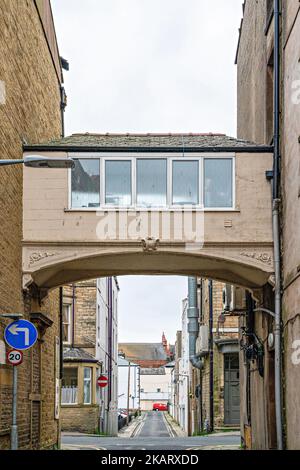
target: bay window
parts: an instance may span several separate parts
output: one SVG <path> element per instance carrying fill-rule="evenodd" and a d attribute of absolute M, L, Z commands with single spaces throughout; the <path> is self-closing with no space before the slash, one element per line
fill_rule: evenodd
<path fill-rule="evenodd" d="M 61 403 L 67 405 L 73 405 L 78 403 L 78 367 L 73 367 L 71 368 L 64 368 L 63 371 L 62 383 L 61 394 Z"/>
<path fill-rule="evenodd" d="M 199 161 L 192 161 L 176 160 L 173 161 L 172 176 L 172 205 L 199 205 Z"/>
<path fill-rule="evenodd" d="M 72 207 L 77 208 L 92 208 L 100 206 L 100 161 L 97 159 L 79 159 L 75 161 L 75 167 L 72 171 Z"/>
<path fill-rule="evenodd" d="M 132 195 L 131 172 L 131 161 L 112 160 L 105 162 L 105 203 L 109 205 L 124 206 L 130 206 L 132 203 Z"/>

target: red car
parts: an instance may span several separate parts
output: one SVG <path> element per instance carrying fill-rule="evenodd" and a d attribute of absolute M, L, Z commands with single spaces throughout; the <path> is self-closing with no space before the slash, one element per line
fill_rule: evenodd
<path fill-rule="evenodd" d="M 168 411 L 168 406 L 166 404 L 156 403 L 154 404 L 153 405 L 153 411 Z"/>

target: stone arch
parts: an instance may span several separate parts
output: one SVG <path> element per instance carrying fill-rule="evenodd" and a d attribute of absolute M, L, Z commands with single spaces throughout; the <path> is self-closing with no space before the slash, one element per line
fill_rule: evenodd
<path fill-rule="evenodd" d="M 81 244 L 68 244 L 64 246 L 32 246 L 28 245 L 24 247 L 23 273 L 24 271 L 23 286 L 26 290 L 32 284 L 39 288 L 49 290 L 67 283 L 99 277 L 130 275 L 192 275 L 206 277 L 233 284 L 253 290 L 258 289 L 267 284 L 273 273 L 272 246 L 265 246 L 263 252 L 258 251 L 256 247 L 224 246 L 205 246 L 200 249 L 190 250 L 183 244 L 164 245 L 153 239 L 147 242 L 125 243 L 102 243 L 94 246 Z"/>

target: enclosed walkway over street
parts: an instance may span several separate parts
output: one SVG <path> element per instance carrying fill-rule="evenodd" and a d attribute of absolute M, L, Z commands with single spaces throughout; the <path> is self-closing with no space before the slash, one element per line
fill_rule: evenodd
<path fill-rule="evenodd" d="M 24 168 L 23 284 L 25 289 L 33 287 L 47 290 L 74 281 L 111 275 L 146 274 L 167 274 L 196 275 L 216 279 L 256 290 L 268 283 L 273 273 L 273 255 L 270 182 L 266 179 L 266 172 L 272 169 L 272 148 L 216 134 L 184 134 L 106 135 L 78 134 L 56 141 L 24 146 L 25 155 L 44 155 L 57 158 L 71 158 L 75 160 L 75 169 L 67 171 L 55 170 L 47 172 L 40 169 Z"/>

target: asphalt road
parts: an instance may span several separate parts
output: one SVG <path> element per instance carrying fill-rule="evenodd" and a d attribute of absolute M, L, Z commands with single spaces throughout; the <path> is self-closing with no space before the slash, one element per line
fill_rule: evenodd
<path fill-rule="evenodd" d="M 63 447 L 70 449 L 85 450 L 143 450 L 163 450 L 167 451 L 180 450 L 191 450 L 213 448 L 224 450 L 240 446 L 240 437 L 238 433 L 233 434 L 214 435 L 199 437 L 171 437 L 162 413 L 158 412 L 149 412 L 146 416 L 136 436 L 132 438 L 117 438 L 63 434 L 62 439 Z"/>
<path fill-rule="evenodd" d="M 135 438 L 140 438 L 138 439 L 149 437 L 154 438 L 169 438 L 171 437 L 166 425 L 164 417 L 162 412 L 148 412 L 144 423 L 140 431 Z"/>

